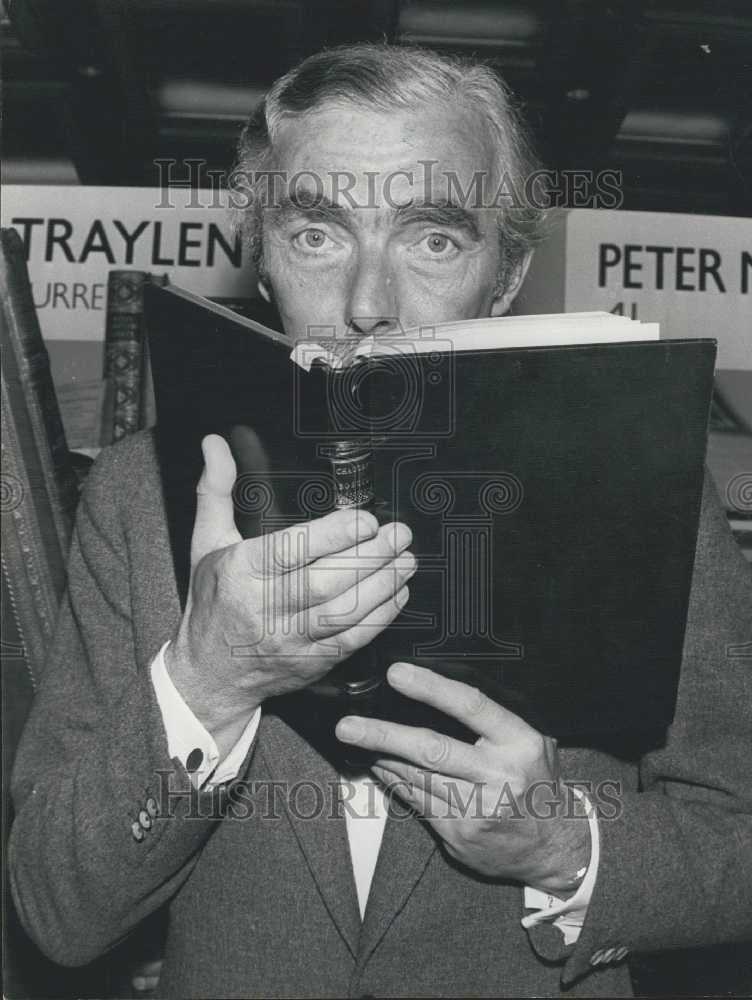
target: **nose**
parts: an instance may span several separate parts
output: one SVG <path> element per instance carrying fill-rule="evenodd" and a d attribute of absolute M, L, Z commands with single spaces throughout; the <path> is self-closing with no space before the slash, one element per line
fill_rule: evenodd
<path fill-rule="evenodd" d="M 356 268 L 352 276 L 348 296 L 346 321 L 349 329 L 358 335 L 382 335 L 395 331 L 399 328 L 397 300 L 388 261 L 383 253 L 375 250 L 368 252 L 361 251 Z"/>

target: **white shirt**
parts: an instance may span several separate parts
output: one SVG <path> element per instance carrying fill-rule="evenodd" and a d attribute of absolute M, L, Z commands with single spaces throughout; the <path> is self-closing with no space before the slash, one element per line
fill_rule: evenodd
<path fill-rule="evenodd" d="M 192 712 L 169 677 L 164 660 L 165 644 L 151 663 L 151 679 L 164 724 L 170 756 L 186 767 L 189 755 L 197 750 L 203 755 L 200 765 L 191 771 L 191 779 L 196 788 L 215 786 L 236 778 L 260 724 L 261 708 L 255 711 L 234 747 L 221 762 L 215 740 Z M 381 786 L 367 773 L 357 778 L 341 778 L 348 784 L 345 820 L 361 917 L 363 918 L 387 817 L 387 801 Z M 528 928 L 545 921 L 551 922 L 561 930 L 566 945 L 576 942 L 584 922 L 597 874 L 600 844 L 596 814 L 585 795 L 574 787 L 574 794 L 587 805 L 591 840 L 591 855 L 586 874 L 577 892 L 566 900 L 530 887 L 524 889 L 524 907 L 537 911 L 522 918 L 522 926 Z"/>

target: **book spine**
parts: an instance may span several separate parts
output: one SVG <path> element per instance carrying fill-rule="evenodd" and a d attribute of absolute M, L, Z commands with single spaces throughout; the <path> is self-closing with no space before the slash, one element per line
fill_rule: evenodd
<path fill-rule="evenodd" d="M 78 498 L 78 485 L 68 448 L 53 382 L 48 353 L 43 340 L 33 299 L 22 242 L 16 230 L 2 230 L 2 252 L 0 256 L 0 293 L 2 297 L 3 329 L 3 345 L 6 365 L 13 370 L 12 377 L 19 380 L 29 419 L 30 431 L 42 464 L 41 475 L 51 501 L 53 518 L 63 553 L 67 552 Z"/>
<path fill-rule="evenodd" d="M 1 374 L 2 444 L 2 488 L 0 495 L 3 570 L 12 593 L 13 605 L 23 643 L 23 656 L 28 663 L 33 683 L 35 670 L 41 670 L 54 630 L 58 604 L 65 585 L 65 550 L 61 548 L 54 521 L 52 504 L 44 480 L 43 463 L 35 442 L 21 384 L 9 370 L 10 366 L 6 361 Z"/>
<path fill-rule="evenodd" d="M 156 424 L 156 404 L 150 355 L 148 331 L 144 323 L 143 352 L 143 368 L 140 425 L 142 429 L 152 427 Z M 148 279 L 150 284 L 163 287 L 169 283 L 167 274 L 159 275 L 151 274 Z"/>
<path fill-rule="evenodd" d="M 113 443 L 140 429 L 142 417 L 142 392 L 144 365 L 144 340 L 143 289 L 148 275 L 142 271 L 118 271 L 110 271 L 108 279 L 107 310 L 104 355 L 104 377 L 107 384 L 101 442 L 103 446 Z"/>

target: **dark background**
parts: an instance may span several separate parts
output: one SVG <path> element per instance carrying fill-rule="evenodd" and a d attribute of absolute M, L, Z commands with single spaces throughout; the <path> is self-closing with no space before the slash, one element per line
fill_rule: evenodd
<path fill-rule="evenodd" d="M 155 160 L 176 160 L 171 179 L 189 178 L 193 186 L 211 184 L 210 170 L 227 171 L 240 125 L 272 80 L 307 55 L 325 46 L 358 40 L 389 40 L 479 56 L 498 69 L 517 94 L 545 164 L 558 169 L 615 169 L 623 171 L 624 208 L 742 216 L 752 215 L 752 2 L 748 0 L 612 0 L 530 0 L 526 3 L 483 0 L 18 0 L 5 0 L 2 10 L 3 182 L 13 183 L 157 186 L 161 179 Z M 752 945 L 634 958 L 631 964 L 636 988 L 641 994 L 743 996 L 752 994 Z M 15 991 L 6 977 L 6 995 L 128 995 L 110 960 L 82 974 L 59 970 L 37 956 L 18 927 L 11 927 L 9 943 L 20 988 Z"/>
<path fill-rule="evenodd" d="M 480 56 L 495 66 L 518 94 L 547 165 L 561 169 L 610 167 L 624 171 L 624 208 L 732 215 L 752 215 L 752 4 L 747 0 L 529 0 L 525 3 L 494 0 L 114 0 L 5 0 L 2 50 L 4 86 L 4 181 L 12 183 L 76 183 L 106 185 L 151 185 L 158 182 L 155 158 L 202 158 L 206 169 L 227 170 L 240 124 L 271 81 L 307 55 L 329 44 L 384 39 Z"/>

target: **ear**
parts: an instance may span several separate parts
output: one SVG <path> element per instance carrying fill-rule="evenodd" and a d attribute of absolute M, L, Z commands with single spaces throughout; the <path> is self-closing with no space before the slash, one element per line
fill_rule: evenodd
<path fill-rule="evenodd" d="M 498 293 L 493 301 L 490 316 L 501 316 L 507 313 L 523 283 L 532 259 L 533 251 L 529 251 L 512 274 L 510 279 L 505 288 Z"/>

